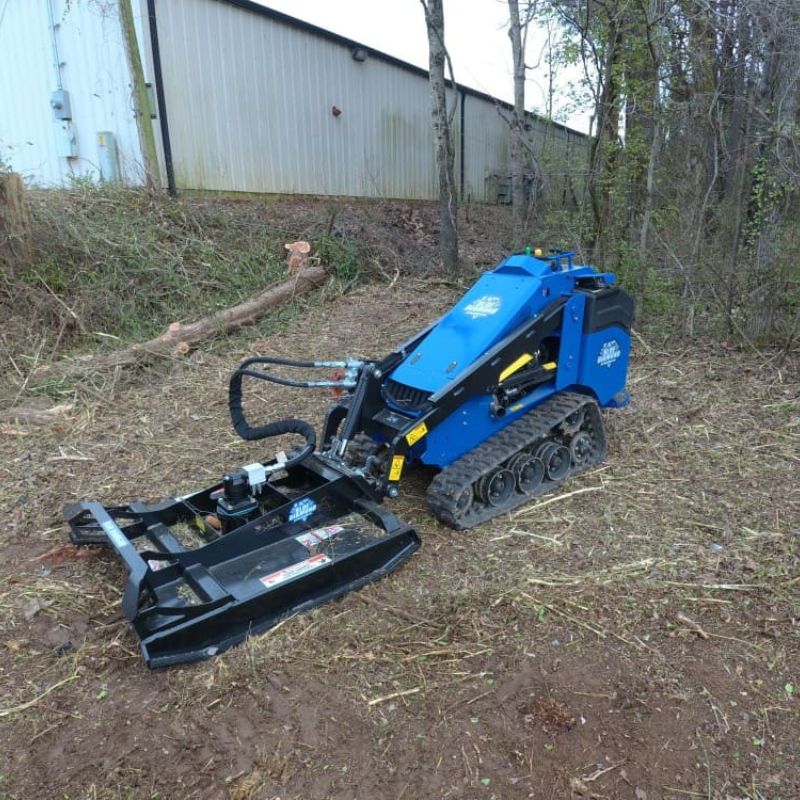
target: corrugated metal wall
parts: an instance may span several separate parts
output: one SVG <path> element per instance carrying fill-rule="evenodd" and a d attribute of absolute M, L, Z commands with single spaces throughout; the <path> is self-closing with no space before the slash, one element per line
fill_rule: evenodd
<path fill-rule="evenodd" d="M 116 3 L 85 0 L 52 0 L 60 58 L 63 88 L 69 91 L 77 156 L 71 159 L 59 155 L 59 134 L 50 105 L 50 95 L 57 87 L 56 67 L 53 53 L 47 0 L 5 0 L 0 6 L 0 158 L 27 178 L 41 185 L 58 185 L 80 176 L 100 177 L 97 132 L 111 131 L 116 138 L 122 176 L 129 182 L 139 183 L 142 179 L 141 152 L 132 101 L 130 72 Z"/>
<path fill-rule="evenodd" d="M 494 202 L 497 182 L 491 179 L 497 176 L 509 177 L 510 173 L 510 138 L 507 118 L 512 112 L 482 98 L 466 94 L 464 100 L 465 158 L 464 193 L 477 201 Z M 543 185 L 538 187 L 551 203 L 567 205 L 582 201 L 586 182 L 589 138 L 537 117 L 528 116 L 529 136 L 532 153 L 540 169 Z"/>
<path fill-rule="evenodd" d="M 354 60 L 349 46 L 267 16 L 218 0 L 158 0 L 156 5 L 163 76 L 177 189 L 190 189 L 434 199 L 437 191 L 435 160 L 430 124 L 430 91 L 427 76 L 372 56 L 362 63 Z M 464 194 L 479 202 L 496 200 L 491 175 L 509 173 L 509 129 L 493 101 L 468 92 L 459 94 L 464 101 Z M 533 120 L 543 127 L 535 147 L 564 150 L 568 133 L 563 128 Z M 460 114 L 455 115 L 456 175 L 461 176 Z M 334 106 L 342 111 L 338 117 L 331 114 Z"/>
<path fill-rule="evenodd" d="M 437 189 L 428 79 L 423 72 L 372 52 L 364 62 L 353 60 L 350 43 L 295 22 L 290 23 L 223 0 L 156 0 L 157 26 L 176 187 L 180 189 L 433 199 Z M 119 0 L 0 0 L 0 159 L 39 185 L 62 185 L 79 176 L 100 177 L 97 133 L 111 130 L 117 139 L 122 179 L 130 183 L 143 183 L 141 148 L 134 111 L 134 92 L 120 19 Z M 509 130 L 492 99 L 461 89 L 457 99 L 464 103 L 455 116 L 456 175 L 465 196 L 479 203 L 496 201 L 497 177 L 509 174 Z M 534 149 L 545 172 L 548 197 L 557 203 L 582 198 L 588 139 L 532 117 Z M 63 86 L 70 94 L 77 156 L 68 158 L 59 152 L 60 134 L 49 103 L 57 84 L 47 3 L 51 2 L 54 12 Z M 147 0 L 133 0 L 134 20 L 147 81 L 156 82 Z M 166 173 L 160 121 L 153 122 L 162 177 Z"/>
<path fill-rule="evenodd" d="M 428 198 L 434 195 L 436 178 L 427 97 L 420 94 L 424 80 L 373 58 L 359 64 L 345 47 L 215 0 L 173 0 L 158 3 L 158 29 L 176 181 L 178 188 L 387 197 Z M 342 111 L 338 117 L 331 112 L 334 105 Z"/>
<path fill-rule="evenodd" d="M 478 202 L 495 202 L 493 183 L 489 180 L 492 175 L 499 174 L 508 175 L 510 171 L 510 143 L 509 128 L 494 104 L 470 95 L 461 95 L 464 102 L 464 198 L 468 196 Z"/>

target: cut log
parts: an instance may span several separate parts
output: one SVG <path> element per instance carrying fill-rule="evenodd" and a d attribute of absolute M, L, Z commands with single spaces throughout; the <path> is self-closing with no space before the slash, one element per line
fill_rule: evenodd
<path fill-rule="evenodd" d="M 269 310 L 286 304 L 296 296 L 308 291 L 324 282 L 328 274 L 319 266 L 308 266 L 287 280 L 238 305 L 224 309 L 191 324 L 172 323 L 162 335 L 151 340 L 109 353 L 82 356 L 38 367 L 31 376 L 32 381 L 50 380 L 55 378 L 76 377 L 97 371 L 144 364 L 160 358 L 186 355 L 196 343 L 210 339 L 221 333 L 227 333 L 256 322 Z"/>
<path fill-rule="evenodd" d="M 12 274 L 30 265 L 32 256 L 30 223 L 26 205 L 24 184 L 17 173 L 0 171 L 0 270 Z"/>

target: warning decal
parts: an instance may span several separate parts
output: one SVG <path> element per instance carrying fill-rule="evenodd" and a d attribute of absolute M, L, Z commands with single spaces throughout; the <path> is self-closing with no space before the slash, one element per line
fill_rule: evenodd
<path fill-rule="evenodd" d="M 407 434 L 405 438 L 409 446 L 411 446 L 424 437 L 428 432 L 426 424 L 422 422 Z"/>
<path fill-rule="evenodd" d="M 260 582 L 267 588 L 272 588 L 283 583 L 311 572 L 332 561 L 326 554 L 318 554 L 303 561 L 299 562 L 260 578 Z"/>
<path fill-rule="evenodd" d="M 404 464 L 404 456 L 400 455 L 394 455 L 392 461 L 389 476 L 389 481 L 398 481 L 401 477 Z"/>
<path fill-rule="evenodd" d="M 308 549 L 311 549 L 326 540 L 331 538 L 345 529 L 340 525 L 332 525 L 321 528 L 312 530 L 295 537 L 296 541 Z"/>

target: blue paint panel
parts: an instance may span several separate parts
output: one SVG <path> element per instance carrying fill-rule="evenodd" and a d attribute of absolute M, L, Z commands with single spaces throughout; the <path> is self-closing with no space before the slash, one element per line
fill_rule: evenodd
<path fill-rule="evenodd" d="M 529 256 L 515 255 L 500 263 L 493 271 L 485 273 L 424 339 L 419 346 L 392 374 L 392 380 L 429 392 L 436 392 L 455 379 L 495 344 L 559 297 L 572 294 L 575 278 L 598 275 L 591 267 L 577 267 L 567 271 L 553 272 L 549 263 Z"/>
<path fill-rule="evenodd" d="M 525 275 L 485 273 L 438 324 L 411 355 L 392 374 L 392 380 L 430 392 L 436 391 L 454 379 L 499 340 L 509 333 L 531 314 L 532 296 L 539 284 L 538 279 Z"/>
<path fill-rule="evenodd" d="M 425 439 L 426 449 L 419 459 L 427 465 L 444 467 L 456 460 L 523 415 L 555 392 L 552 382 L 538 387 L 522 400 L 518 411 L 510 411 L 503 417 L 496 418 L 490 415 L 491 396 L 473 397 L 431 431 Z"/>
<path fill-rule="evenodd" d="M 562 389 L 568 386 L 578 383 L 581 355 L 581 345 L 582 331 L 585 303 L 585 296 L 581 294 L 574 294 L 566 304 L 564 310 L 558 364 L 556 375 L 556 389 Z"/>
<path fill-rule="evenodd" d="M 630 348 L 630 335 L 617 325 L 589 334 L 583 332 L 587 295 L 575 289 L 578 278 L 601 278 L 606 285 L 614 284 L 614 276 L 586 266 L 573 266 L 571 254 L 560 254 L 554 262 L 521 255 L 511 256 L 481 278 L 434 327 L 411 355 L 390 374 L 394 381 L 431 393 L 441 392 L 496 345 L 560 297 L 566 298 L 561 328 L 555 335 L 560 337 L 557 368 L 553 379 L 535 388 L 501 417 L 491 416 L 491 393 L 470 398 L 410 450 L 409 459 L 440 467 L 448 465 L 489 438 L 557 392 L 571 390 L 593 395 L 602 406 L 619 406 L 628 401 L 624 391 Z"/>
<path fill-rule="evenodd" d="M 591 388 L 601 406 L 611 406 L 615 396 L 625 388 L 630 350 L 630 338 L 629 333 L 617 326 L 612 326 L 584 337 L 583 341 L 579 381 L 581 385 Z"/>

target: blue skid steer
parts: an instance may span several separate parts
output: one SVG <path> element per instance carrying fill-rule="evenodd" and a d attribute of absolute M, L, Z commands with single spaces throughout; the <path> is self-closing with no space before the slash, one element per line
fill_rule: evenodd
<path fill-rule="evenodd" d="M 532 255 L 529 251 L 508 257 L 486 274 L 441 318 L 380 360 L 301 361 L 267 357 L 248 358 L 230 377 L 229 408 L 234 430 L 247 441 L 293 433 L 305 440 L 292 451 L 227 472 L 215 485 L 153 505 L 140 502 L 111 506 L 85 501 L 65 509 L 73 543 L 111 545 L 129 572 L 122 607 L 140 641 L 145 660 L 152 668 L 193 661 L 214 655 L 290 615 L 316 606 L 392 572 L 420 546 L 418 533 L 382 506 L 382 498 L 398 496 L 403 475 L 413 463 L 439 469 L 426 492 L 431 512 L 448 526 L 464 530 L 503 514 L 596 465 L 606 456 L 606 441 L 600 408 L 619 408 L 630 402 L 626 387 L 633 305 L 612 274 L 574 264 L 571 252 Z M 315 428 L 300 419 L 287 419 L 253 427 L 245 416 L 242 391 L 245 378 L 298 388 L 333 388 L 339 397 L 326 416 L 318 448 Z M 299 379 L 296 370 L 336 370 L 320 380 Z"/>

